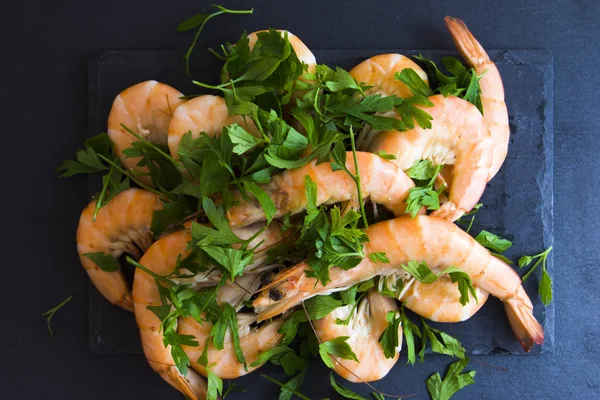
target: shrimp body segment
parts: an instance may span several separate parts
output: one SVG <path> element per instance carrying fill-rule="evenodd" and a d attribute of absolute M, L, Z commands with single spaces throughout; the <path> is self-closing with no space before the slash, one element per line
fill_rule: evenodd
<path fill-rule="evenodd" d="M 405 69 L 413 69 L 421 78 L 426 83 L 428 83 L 428 77 L 421 67 L 409 58 L 400 54 L 381 54 L 370 58 L 357 65 L 349 71 L 350 75 L 354 77 L 359 83 L 365 83 L 373 88 L 366 90 L 366 95 L 379 94 L 386 96 L 395 95 L 402 98 L 407 98 L 413 95 L 411 89 L 404 83 L 394 78 L 396 72 L 400 73 Z"/>
<path fill-rule="evenodd" d="M 344 170 L 333 171 L 330 163 L 317 164 L 316 160 L 298 169 L 286 171 L 272 178 L 271 182 L 261 187 L 274 202 L 277 209 L 276 218 L 281 217 L 288 213 L 295 214 L 303 211 L 306 207 L 307 201 L 305 193 L 305 176 L 309 177 L 317 184 L 317 205 L 328 204 L 351 200 L 356 207 L 358 198 L 356 184 Z M 415 184 L 399 167 L 375 154 L 364 152 L 357 152 L 358 168 L 360 173 L 363 198 L 369 197 L 372 202 L 383 204 L 397 215 L 401 215 L 405 209 L 404 200 L 408 197 L 408 192 Z M 257 201 L 251 202 L 245 201 L 238 196 L 238 204 L 228 209 L 227 216 L 231 226 L 243 226 L 266 218 L 263 209 Z M 352 159 L 352 153 L 348 151 L 346 165 L 350 172 L 355 173 L 354 163 Z"/>
<path fill-rule="evenodd" d="M 398 328 L 399 345 L 393 358 L 386 358 L 379 342 L 380 337 L 387 327 L 386 314 L 391 311 L 396 312 L 398 308 L 395 300 L 384 296 L 372 289 L 360 303 L 347 325 L 336 324 L 336 319 L 346 319 L 351 311 L 352 305 L 337 308 L 325 317 L 313 322 L 318 337 L 322 341 L 329 341 L 341 336 L 349 336 L 347 341 L 360 362 L 338 358 L 335 361 L 335 372 L 344 378 L 352 382 L 368 382 L 383 379 L 396 363 L 399 357 L 399 353 L 402 343 L 402 327 Z"/>
<path fill-rule="evenodd" d="M 283 312 L 310 297 L 343 289 L 378 275 L 387 275 L 403 272 L 401 265 L 411 261 L 424 261 L 435 273 L 455 265 L 471 277 L 473 284 L 503 301 L 513 331 L 525 350 L 529 350 L 534 344 L 542 344 L 544 337 L 543 329 L 533 315 L 533 306 L 521 283 L 521 279 L 512 268 L 496 257 L 453 223 L 428 216 L 418 216 L 412 219 L 408 217 L 401 217 L 371 225 L 366 231 L 370 241 L 365 244 L 365 252 L 369 254 L 384 250 L 390 262 L 386 264 L 376 263 L 366 257 L 358 266 L 347 271 L 337 268 L 330 269 L 330 282 L 325 286 L 306 276 L 304 271 L 310 268 L 307 264 L 302 263 L 278 274 L 268 287 L 272 290 L 263 290 L 260 295 L 254 302 L 254 306 L 259 314 L 259 320 L 270 318 Z M 269 297 L 269 292 L 274 289 L 284 294 L 280 300 L 276 301 Z"/>
<path fill-rule="evenodd" d="M 173 116 L 168 127 L 168 142 L 169 150 L 173 158 L 179 159 L 177 152 L 181 139 L 186 133 L 191 132 L 194 138 L 198 138 L 202 132 L 211 137 L 220 136 L 224 127 L 236 123 L 240 125 L 247 131 L 256 136 L 261 136 L 253 122 L 248 117 L 238 116 L 229 116 L 228 109 L 223 97 L 211 95 L 202 95 L 189 100 L 180 106 L 174 111 Z"/>
<path fill-rule="evenodd" d="M 163 203 L 157 195 L 146 190 L 131 188 L 118 194 L 99 210 L 96 221 L 92 221 L 96 202 L 92 201 L 83 211 L 80 218 L 76 237 L 78 251 L 82 265 L 86 270 L 92 282 L 107 300 L 129 311 L 134 311 L 129 286 L 121 270 L 111 271 L 105 271 L 84 254 L 91 253 L 102 253 L 118 258 L 125 252 L 136 258 L 141 256 L 140 252 L 148 248 L 152 242 L 152 233 L 150 229 L 154 211 L 162 209 Z"/>
<path fill-rule="evenodd" d="M 489 171 L 488 181 L 494 177 L 502 165 L 507 155 L 510 135 L 510 129 L 502 79 L 496 66 L 490 59 L 486 51 L 468 29 L 464 22 L 457 18 L 446 16 L 445 22 L 455 45 L 465 61 L 472 67 L 478 75 L 484 74 L 479 83 L 481 90 L 481 99 L 483 110 L 483 117 L 494 142 L 493 162 Z"/>
<path fill-rule="evenodd" d="M 422 108 L 433 117 L 431 129 L 423 129 L 418 126 L 411 130 L 402 132 L 396 131 L 385 131 L 376 136 L 368 147 L 373 152 L 384 151 L 397 157 L 394 161 L 403 171 L 411 168 L 418 160 L 427 159 L 436 164 L 453 164 L 454 166 L 449 198 L 433 215 L 453 222 L 467 212 L 478 202 L 485 188 L 493 156 L 493 142 L 482 116 L 476 107 L 463 99 L 451 96 L 436 95 L 428 98 L 434 106 Z"/>
<path fill-rule="evenodd" d="M 171 355 L 170 347 L 165 348 L 159 319 L 147 306 L 162 306 L 160 295 L 153 277 L 142 270 L 136 268 L 133 287 L 133 302 L 136 320 L 140 333 L 144 353 L 152 369 L 171 385 L 192 399 L 205 399 L 206 382 L 202 376 L 190 368 L 186 376 L 182 376 L 177 369 Z M 150 246 L 139 262 L 151 271 L 162 276 L 168 275 L 175 269 L 179 256 L 182 260 L 191 253 L 187 248 L 191 235 L 187 229 L 171 233 L 163 237 Z M 218 304 L 229 303 L 237 309 L 257 289 L 260 282 L 260 274 L 246 273 L 242 276 L 237 278 L 235 284 L 230 283 L 220 289 L 217 295 Z M 272 224 L 267 230 L 256 237 L 249 245 L 253 247 L 263 242 L 257 249 L 255 264 L 263 261 L 266 250 L 281 238 L 278 225 Z M 262 225 L 254 225 L 233 231 L 239 237 L 246 239 L 257 233 Z M 200 334 L 202 328 L 195 325 L 196 321 L 186 321 L 182 319 L 179 323 L 180 329 L 193 331 Z M 202 285 L 206 279 L 202 273 L 192 278 L 187 278 L 181 283 L 189 283 L 193 286 Z M 237 369 L 237 359 L 231 369 Z M 229 350 L 222 350 L 228 355 Z M 204 325 L 210 325 L 207 321 Z"/>
<path fill-rule="evenodd" d="M 442 275 L 433 283 L 429 284 L 425 284 L 415 280 L 407 284 L 408 287 L 400 297 L 399 300 L 403 301 L 406 307 L 417 314 L 427 319 L 437 322 L 452 323 L 464 321 L 473 316 L 485 303 L 488 298 L 489 294 L 478 287 L 475 287 L 476 299 L 469 293 L 469 302 L 463 306 L 460 302 L 460 293 L 458 289 L 458 283 L 453 283 L 447 275 Z"/>
<path fill-rule="evenodd" d="M 167 145 L 167 131 L 175 109 L 185 101 L 179 98 L 184 95 L 168 85 L 156 81 L 150 80 L 132 86 L 124 90 L 115 98 L 108 119 L 108 135 L 113 143 L 115 152 L 120 158 L 121 162 L 125 168 L 143 174 L 149 172 L 146 166 L 137 166 L 140 157 L 128 158 L 123 154 L 123 150 L 130 147 L 137 139 L 120 125 L 123 124 L 136 133 L 151 142 L 163 145 Z M 151 184 L 151 178 L 146 175 L 140 175 L 139 179 L 146 184 Z"/>

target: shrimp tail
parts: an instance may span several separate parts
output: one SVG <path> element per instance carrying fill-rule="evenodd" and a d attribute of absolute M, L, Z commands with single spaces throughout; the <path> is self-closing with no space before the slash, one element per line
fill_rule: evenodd
<path fill-rule="evenodd" d="M 464 22 L 456 17 L 446 16 L 444 20 L 447 27 L 452 37 L 454 44 L 463 58 L 468 61 L 471 66 L 480 65 L 490 60 L 490 59 L 486 51 L 469 30 Z"/>
<path fill-rule="evenodd" d="M 517 339 L 520 343 L 525 351 L 527 352 L 532 348 L 534 344 L 542 345 L 544 341 L 544 332 L 542 327 L 533 315 L 532 307 L 529 306 L 519 298 L 513 298 L 505 300 L 504 304 L 505 310 L 512 329 Z"/>
<path fill-rule="evenodd" d="M 207 384 L 205 379 L 199 374 L 192 370 L 188 370 L 187 375 L 183 376 L 178 370 L 176 366 L 169 366 L 171 367 L 159 371 L 159 370 L 153 367 L 153 369 L 157 370 L 163 379 L 176 389 L 183 393 L 188 398 L 192 400 L 202 400 L 206 399 L 207 393 Z"/>

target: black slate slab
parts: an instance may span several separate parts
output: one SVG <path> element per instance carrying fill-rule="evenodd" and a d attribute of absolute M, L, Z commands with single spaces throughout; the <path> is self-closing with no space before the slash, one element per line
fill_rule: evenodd
<path fill-rule="evenodd" d="M 476 217 L 472 233 L 485 229 L 512 239 L 515 244 L 505 255 L 515 261 L 520 255 L 537 253 L 553 244 L 552 182 L 553 144 L 553 79 L 552 56 L 547 50 L 513 50 L 509 51 L 491 51 L 490 56 L 497 64 L 504 81 L 511 128 L 511 142 L 507 159 L 499 174 L 490 182 L 482 199 L 484 205 Z M 203 92 L 192 84 L 184 73 L 179 52 L 144 51 L 138 52 L 105 52 L 92 58 L 89 65 L 89 136 L 105 130 L 107 118 L 114 96 L 128 86 L 147 79 L 155 79 L 170 84 L 187 94 Z M 458 324 L 432 324 L 461 340 L 469 354 L 498 354 L 523 353 L 509 327 L 500 302 L 491 298 L 481 310 L 468 321 Z M 89 341 L 91 350 L 99 354 L 142 353 L 134 320 L 130 314 L 109 304 L 90 284 L 89 299 Z M 554 351 L 554 302 L 545 308 L 537 296 L 538 273 L 529 280 L 526 288 L 534 304 L 535 316 L 545 328 L 546 341 L 543 347 L 535 347 L 530 354 Z M 372 55 L 382 53 L 375 50 L 316 50 L 315 54 L 318 61 L 347 68 Z M 220 63 L 211 56 L 194 60 L 195 76 L 201 76 L 205 82 L 217 82 Z M 454 52 L 429 51 L 396 51 L 408 55 L 419 54 L 437 60 Z M 97 182 L 90 181 L 90 195 L 97 190 Z M 553 276 L 552 253 L 548 260 L 548 269 Z"/>

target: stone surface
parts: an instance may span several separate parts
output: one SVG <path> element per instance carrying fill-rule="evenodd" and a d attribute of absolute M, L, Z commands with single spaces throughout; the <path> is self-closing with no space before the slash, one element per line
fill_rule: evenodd
<path fill-rule="evenodd" d="M 547 50 L 491 51 L 490 56 L 497 64 L 504 82 L 511 126 L 511 141 L 507 158 L 500 172 L 488 185 L 481 201 L 484 205 L 477 214 L 471 232 L 475 234 L 484 229 L 511 239 L 515 243 L 506 253 L 507 257 L 516 261 L 521 255 L 538 253 L 553 244 L 552 183 L 553 139 L 553 80 L 552 57 Z M 89 134 L 93 135 L 103 130 L 114 96 L 125 87 L 147 79 L 155 79 L 172 85 L 185 93 L 200 93 L 184 75 L 179 52 L 108 52 L 92 58 L 90 62 L 90 77 Z M 431 324 L 460 339 L 469 354 L 522 354 L 523 350 L 515 339 L 506 319 L 503 306 L 497 299 L 490 297 L 485 306 L 472 318 L 460 324 Z M 101 354 L 124 353 L 141 353 L 136 324 L 128 313 L 111 305 L 91 286 L 89 305 L 90 330 L 89 334 L 90 346 L 94 352 Z M 532 300 L 536 317 L 544 327 L 546 338 L 543 348 L 536 345 L 528 355 L 551 351 L 554 347 L 554 302 L 545 308 L 537 295 L 537 287 L 541 271 L 537 271 L 527 283 L 526 288 Z M 384 52 L 375 50 L 316 50 L 317 61 L 333 66 L 349 68 L 372 55 Z M 205 82 L 211 83 L 218 79 L 219 63 L 209 57 L 194 62 L 197 76 L 205 77 Z M 403 54 L 420 54 L 437 61 L 446 56 L 457 54 L 446 51 L 417 51 L 397 50 Z M 548 259 L 548 271 L 553 275 L 553 253 Z M 97 182 L 92 182 L 91 194 L 97 192 Z"/>

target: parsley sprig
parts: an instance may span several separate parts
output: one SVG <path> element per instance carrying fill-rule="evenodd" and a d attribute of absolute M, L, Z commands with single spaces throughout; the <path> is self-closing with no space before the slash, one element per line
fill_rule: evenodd
<path fill-rule="evenodd" d="M 518 261 L 519 268 L 523 268 L 531 264 L 535 260 L 536 260 L 534 264 L 526 274 L 522 278 L 522 282 L 526 283 L 530 276 L 537 268 L 541 263 L 542 267 L 542 277 L 540 281 L 538 290 L 544 305 L 549 305 L 553 297 L 552 280 L 547 270 L 546 265 L 547 257 L 554 247 L 550 246 L 548 249 L 538 254 L 530 256 L 526 255 L 521 257 Z"/>

